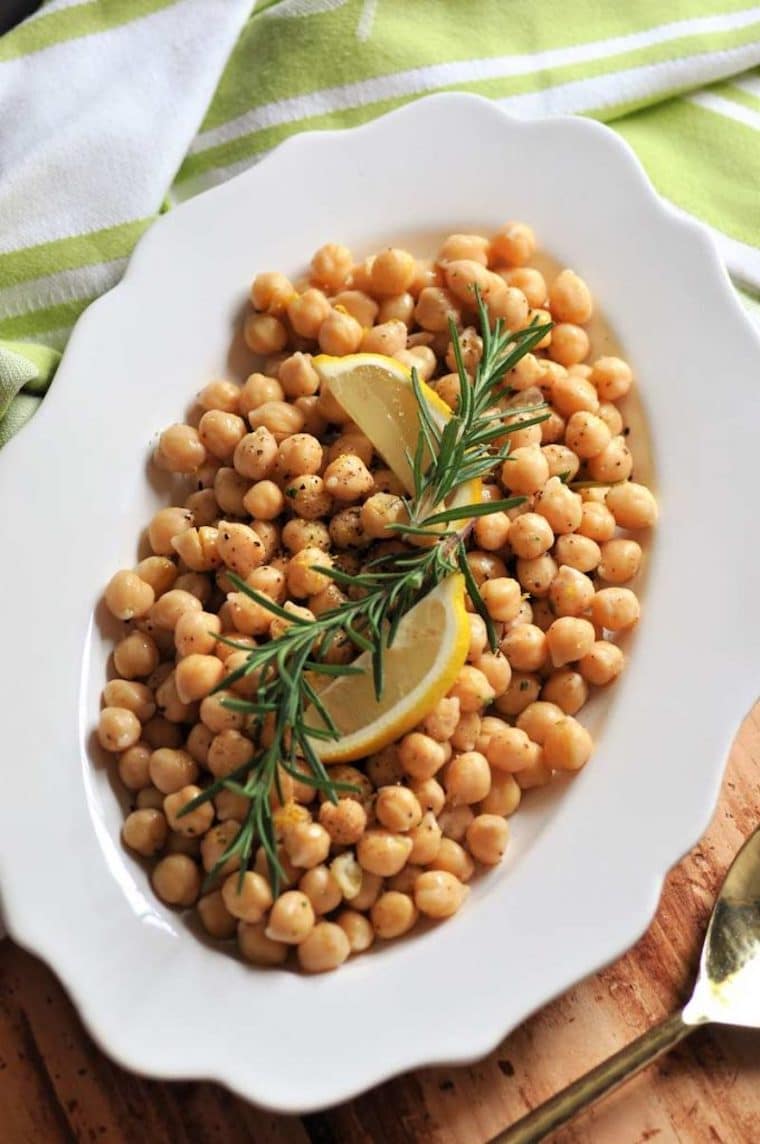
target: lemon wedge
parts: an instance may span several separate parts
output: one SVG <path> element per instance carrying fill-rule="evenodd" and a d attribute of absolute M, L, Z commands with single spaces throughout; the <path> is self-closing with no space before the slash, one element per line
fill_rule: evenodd
<path fill-rule="evenodd" d="M 414 493 L 413 473 L 409 458 L 414 456 L 420 429 L 419 411 L 409 371 L 395 359 L 377 354 L 359 353 L 342 357 L 319 355 L 312 361 L 321 381 L 358 426 L 410 495 Z M 432 389 L 422 381 L 421 389 L 435 422 L 442 427 L 451 416 L 451 410 Z M 456 503 L 479 503 L 481 499 L 480 481 L 472 481 L 458 492 Z M 425 459 L 426 466 L 433 459 L 428 455 Z"/>
<path fill-rule="evenodd" d="M 384 678 L 380 701 L 375 698 L 371 654 L 365 651 L 353 663 L 363 674 L 338 677 L 320 692 L 319 698 L 340 734 L 339 740 L 312 739 L 315 751 L 324 763 L 348 762 L 372 754 L 411 730 L 449 690 L 465 662 L 470 640 L 470 629 L 465 604 L 465 585 L 462 573 L 453 573 L 419 601 L 401 620 L 392 646 L 383 654 Z M 324 730 L 327 725 L 315 708 L 311 707 L 304 713 L 307 726 Z"/>

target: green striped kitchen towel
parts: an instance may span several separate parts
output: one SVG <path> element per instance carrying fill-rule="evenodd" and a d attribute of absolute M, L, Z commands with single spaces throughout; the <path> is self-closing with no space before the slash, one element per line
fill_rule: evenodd
<path fill-rule="evenodd" d="M 624 4 L 577 0 L 270 0 L 253 5 L 251 0 L 49 0 L 37 14 L 0 39 L 0 445 L 31 415 L 44 392 L 73 324 L 86 305 L 120 278 L 136 240 L 166 204 L 184 199 L 245 169 L 292 132 L 355 125 L 432 90 L 463 90 L 481 93 L 521 116 L 577 112 L 607 121 L 633 146 L 662 194 L 709 225 L 749 308 L 760 286 L 760 8 L 739 0 L 629 0 Z"/>

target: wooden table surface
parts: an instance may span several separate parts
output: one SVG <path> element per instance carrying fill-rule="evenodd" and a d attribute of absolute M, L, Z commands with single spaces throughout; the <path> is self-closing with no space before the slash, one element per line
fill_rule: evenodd
<path fill-rule="evenodd" d="M 760 818 L 760 704 L 745 722 L 731 753 L 717 812 L 705 837 L 668 877 L 656 919 L 635 947 L 616 963 L 582 983 L 532 1017 L 483 1062 L 470 1067 L 421 1070 L 388 1083 L 341 1107 L 300 1119 L 262 1113 L 210 1083 L 158 1083 L 134 1076 L 113 1065 L 92 1043 L 54 976 L 38 961 L 7 940 L 0 945 L 0 1144 L 58 1144 L 67 1140 L 145 1144 L 365 1144 L 479 1144 L 668 1013 L 686 997 L 713 898 L 733 855 Z M 760 1140 L 760 1033 L 733 1029 L 703 1029 L 602 1104 L 553 1136 L 556 1144 L 633 1144 L 653 1140 L 658 1144 L 758 1144 Z"/>

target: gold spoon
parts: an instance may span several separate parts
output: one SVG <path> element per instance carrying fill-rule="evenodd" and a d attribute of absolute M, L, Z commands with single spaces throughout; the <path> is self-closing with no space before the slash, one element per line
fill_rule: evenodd
<path fill-rule="evenodd" d="M 494 1137 L 491 1144 L 536 1144 L 583 1109 L 605 1095 L 675 1045 L 698 1026 L 713 1023 L 760 1028 L 760 830 L 759 826 L 740 850 L 728 872 L 712 912 L 703 947 L 697 981 L 691 998 L 682 1010 L 667 1018 L 518 1121 L 510 1128 Z"/>

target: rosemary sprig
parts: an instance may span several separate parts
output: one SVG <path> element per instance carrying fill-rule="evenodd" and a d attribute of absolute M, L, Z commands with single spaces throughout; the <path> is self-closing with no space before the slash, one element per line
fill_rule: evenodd
<path fill-rule="evenodd" d="M 248 810 L 239 830 L 206 879 L 212 883 L 222 866 L 233 856 L 239 859 L 242 878 L 257 841 L 265 851 L 276 895 L 283 872 L 277 853 L 277 830 L 272 805 L 273 795 L 284 802 L 281 772 L 315 787 L 333 802 L 353 786 L 331 779 L 316 750 L 315 742 L 339 738 L 339 732 L 319 696 L 318 678 L 357 674 L 362 671 L 344 659 L 370 652 L 376 696 L 382 695 L 384 652 L 392 644 L 401 620 L 423 596 L 455 570 L 461 569 L 470 598 L 485 622 L 492 648 L 497 645 L 494 629 L 467 562 L 466 540 L 475 517 L 517 506 L 525 499 L 518 497 L 478 504 L 454 503 L 454 496 L 464 485 L 488 475 L 509 456 L 509 432 L 546 419 L 541 406 L 509 408 L 508 415 L 531 414 L 528 419 L 505 425 L 506 412 L 496 404 L 504 392 L 505 375 L 544 337 L 549 326 L 536 324 L 513 334 L 499 321 L 491 328 L 487 310 L 476 288 L 475 292 L 483 347 L 481 359 L 472 380 L 465 369 L 456 327 L 449 323 L 460 384 L 459 404 L 445 423 L 432 415 L 415 370 L 411 379 L 419 409 L 420 430 L 414 457 L 409 457 L 414 479 L 414 494 L 405 499 L 407 522 L 388 527 L 404 535 L 431 537 L 430 545 L 374 558 L 355 576 L 330 566 L 318 569 L 344 589 L 354 589 L 354 597 L 312 620 L 296 616 L 231 573 L 227 573 L 237 589 L 289 625 L 280 636 L 249 651 L 246 662 L 223 679 L 215 690 L 230 689 L 239 680 L 254 673 L 258 681 L 254 700 L 225 696 L 223 705 L 247 714 L 253 751 L 251 759 L 226 776 L 214 780 L 182 810 L 187 814 L 226 788 L 248 800 Z M 308 709 L 316 711 L 321 727 L 306 723 Z"/>

